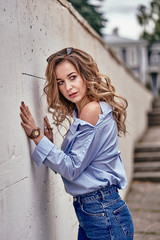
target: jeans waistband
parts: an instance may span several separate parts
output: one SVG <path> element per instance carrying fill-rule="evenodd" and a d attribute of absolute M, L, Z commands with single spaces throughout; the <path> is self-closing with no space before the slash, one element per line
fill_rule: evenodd
<path fill-rule="evenodd" d="M 82 201 L 82 203 L 91 201 L 92 200 L 100 198 L 104 199 L 104 197 L 114 192 L 118 191 L 116 186 L 114 185 L 110 185 L 112 186 L 106 186 L 108 187 L 101 188 L 95 191 L 85 194 L 74 197 L 73 196 L 73 201 L 76 202 L 81 203 Z"/>

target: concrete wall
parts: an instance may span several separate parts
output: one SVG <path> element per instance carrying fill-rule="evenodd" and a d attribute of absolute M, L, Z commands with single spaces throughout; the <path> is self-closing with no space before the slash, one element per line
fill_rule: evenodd
<path fill-rule="evenodd" d="M 1 106 L 0 123 L 1 137 L 0 166 L 0 240 L 23 240 L 27 239 L 34 240 L 36 239 L 41 240 L 67 240 L 65 239 L 75 240 L 77 232 L 77 223 L 72 204 L 72 197 L 65 193 L 60 176 L 56 175 L 45 167 L 37 169 L 31 160 L 31 153 L 35 147 L 33 143 L 28 140 L 20 124 L 19 109 L 20 102 L 23 100 L 29 106 L 39 126 L 43 129 L 43 118 L 46 113 L 46 106 L 45 97 L 43 96 L 44 76 L 46 65 L 46 58 L 52 53 L 64 47 L 71 46 L 80 48 L 90 53 L 96 60 L 102 72 L 108 74 L 111 78 L 118 92 L 128 99 L 129 104 L 128 113 L 128 130 L 129 134 L 124 138 L 120 140 L 120 147 L 129 182 L 130 183 L 132 176 L 133 153 L 134 145 L 144 131 L 146 126 L 146 112 L 149 110 L 152 97 L 149 92 L 136 82 L 133 76 L 114 56 L 103 43 L 99 37 L 73 9 L 66 1 L 46 0 L 34 0 L 30 1 L 26 0 L 0 0 L 0 39 L 1 43 L 0 60 L 0 102 Z M 54 128 L 55 142 L 60 147 L 61 139 Z M 121 193 L 124 198 L 127 189 Z"/>

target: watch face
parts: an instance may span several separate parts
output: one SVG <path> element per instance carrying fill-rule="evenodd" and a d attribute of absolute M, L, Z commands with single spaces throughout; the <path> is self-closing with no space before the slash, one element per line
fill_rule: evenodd
<path fill-rule="evenodd" d="M 39 129 L 35 129 L 32 133 L 33 138 L 37 138 L 40 134 L 40 130 Z"/>
<path fill-rule="evenodd" d="M 33 129 L 30 136 L 28 137 L 32 139 L 39 137 L 41 132 L 40 133 L 40 128 L 36 128 L 38 129 Z"/>
<path fill-rule="evenodd" d="M 39 131 L 37 130 L 34 132 L 35 136 L 38 136 L 39 135 Z"/>

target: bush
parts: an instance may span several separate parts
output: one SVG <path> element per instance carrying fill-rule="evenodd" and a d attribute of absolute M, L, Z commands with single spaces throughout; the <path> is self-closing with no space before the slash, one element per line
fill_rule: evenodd
<path fill-rule="evenodd" d="M 147 82 L 146 84 L 146 88 L 151 91 L 152 89 L 150 82 Z"/>

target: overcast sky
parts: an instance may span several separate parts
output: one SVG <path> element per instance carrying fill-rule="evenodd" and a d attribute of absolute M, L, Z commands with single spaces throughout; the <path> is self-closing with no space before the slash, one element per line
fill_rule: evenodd
<path fill-rule="evenodd" d="M 138 23 L 137 18 L 136 20 L 137 7 L 141 4 L 142 4 L 148 7 L 151 0 L 105 0 L 103 4 L 103 8 L 102 9 L 105 14 L 105 15 L 108 20 L 107 26 L 105 31 L 103 32 L 110 34 L 115 27 L 119 27 L 119 34 L 123 37 L 138 39 L 141 31 L 142 29 Z"/>

